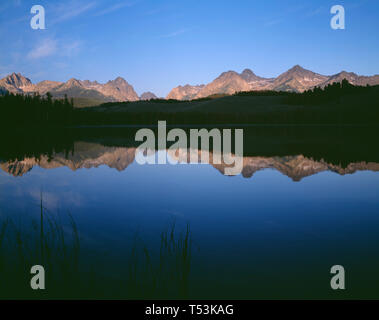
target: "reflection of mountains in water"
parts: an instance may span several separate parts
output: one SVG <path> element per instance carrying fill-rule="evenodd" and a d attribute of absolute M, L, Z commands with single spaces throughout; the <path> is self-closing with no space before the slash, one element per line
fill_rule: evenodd
<path fill-rule="evenodd" d="M 122 171 L 126 169 L 130 164 L 134 162 L 136 149 L 135 147 L 109 147 L 94 143 L 80 142 L 74 143 L 74 152 L 70 154 L 59 153 L 55 153 L 51 156 L 43 155 L 39 157 L 26 157 L 22 160 L 0 161 L 0 168 L 6 172 L 15 176 L 22 176 L 31 170 L 35 165 L 45 169 L 51 169 L 61 167 L 67 167 L 73 170 L 84 168 L 94 168 L 104 165 Z M 290 156 L 276 156 L 272 157 L 256 156 L 247 156 L 243 158 L 243 163 L 242 176 L 246 178 L 252 177 L 255 172 L 265 169 L 274 169 L 289 177 L 294 181 L 299 181 L 303 178 L 324 171 L 330 171 L 343 175 L 365 170 L 374 171 L 379 171 L 379 163 L 373 162 L 353 162 L 344 167 L 321 160 L 317 161 L 302 155 L 294 155 Z M 210 153 L 210 164 L 224 175 L 227 165 L 223 164 L 213 164 L 212 157 L 212 153 Z M 168 152 L 169 156 L 177 160 L 182 163 L 188 162 L 188 159 L 183 159 L 178 157 L 178 153 Z M 201 154 L 200 149 L 197 153 Z"/>

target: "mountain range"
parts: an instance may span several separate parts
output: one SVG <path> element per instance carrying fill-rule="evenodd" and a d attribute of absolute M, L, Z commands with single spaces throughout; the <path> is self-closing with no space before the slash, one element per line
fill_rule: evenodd
<path fill-rule="evenodd" d="M 297 65 L 275 78 L 266 78 L 258 76 L 250 69 L 246 69 L 241 73 L 234 71 L 230 71 L 224 72 L 214 80 L 208 84 L 179 86 L 172 89 L 165 99 L 188 100 L 223 94 L 229 95 L 241 91 L 254 91 L 267 90 L 301 92 L 318 86 L 323 87 L 334 82 L 341 82 L 344 78 L 354 85 L 379 85 L 379 75 L 369 76 L 361 76 L 351 72 L 343 71 L 337 74 L 329 76 L 316 73 Z M 156 95 L 150 92 L 145 92 L 139 97 L 132 86 L 125 79 L 118 77 L 103 84 L 96 81 L 80 80 L 72 78 L 65 82 L 61 82 L 46 80 L 33 84 L 31 80 L 18 73 L 13 73 L 0 80 L 0 94 L 7 92 L 26 94 L 37 93 L 43 95 L 49 92 L 56 98 L 61 98 L 66 95 L 73 98 L 85 100 L 84 105 L 94 105 L 106 102 L 129 101 L 147 100 L 156 99 Z"/>
<path fill-rule="evenodd" d="M 258 76 L 250 69 L 246 69 L 241 73 L 233 71 L 224 72 L 218 77 L 207 85 L 194 86 L 188 85 L 175 87 L 167 96 L 167 99 L 187 100 L 201 98 L 219 94 L 232 94 L 239 91 L 256 91 L 267 90 L 282 91 L 301 92 L 318 86 L 323 87 L 334 82 L 341 82 L 344 78 L 354 85 L 379 85 L 379 75 L 371 76 L 360 76 L 354 73 L 343 71 L 337 74 L 329 76 L 319 74 L 305 69 L 297 65 L 275 78 L 265 78 Z"/>
<path fill-rule="evenodd" d="M 30 80 L 19 73 L 13 73 L 0 80 L 0 89 L 15 93 L 27 94 L 36 93 L 43 95 L 50 91 L 53 97 L 62 98 L 66 95 L 73 98 L 87 99 L 87 103 L 99 104 L 105 102 L 128 101 L 136 101 L 140 99 L 132 86 L 124 79 L 119 77 L 104 84 L 98 83 L 97 81 L 79 80 L 72 78 L 65 82 L 60 82 L 47 80 L 34 84 Z"/>

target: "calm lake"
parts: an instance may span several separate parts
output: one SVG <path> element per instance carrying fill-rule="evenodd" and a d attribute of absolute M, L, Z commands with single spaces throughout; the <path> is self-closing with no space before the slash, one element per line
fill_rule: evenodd
<path fill-rule="evenodd" d="M 379 298 L 379 155 L 377 146 L 378 128 L 344 127 L 245 127 L 243 173 L 227 177 L 221 164 L 139 165 L 135 160 L 136 144 L 133 137 L 138 128 L 93 128 L 69 129 L 65 132 L 5 133 L 1 135 L 0 172 L 0 297 L 115 298 L 243 298 Z M 43 293 L 30 290 L 30 267 L 36 264 L 44 265 L 46 275 L 46 289 Z M 345 270 L 345 290 L 331 290 L 332 265 L 342 265 Z"/>

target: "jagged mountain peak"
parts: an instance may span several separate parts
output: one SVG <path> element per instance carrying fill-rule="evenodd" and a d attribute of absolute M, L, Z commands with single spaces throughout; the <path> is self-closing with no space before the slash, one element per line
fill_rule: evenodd
<path fill-rule="evenodd" d="M 274 81 L 271 89 L 279 91 L 289 91 L 302 92 L 308 89 L 319 85 L 328 79 L 328 77 L 323 75 L 318 74 L 309 70 L 305 69 L 299 65 L 292 66 L 292 68 L 278 76 Z"/>
<path fill-rule="evenodd" d="M 245 68 L 243 71 L 240 75 L 242 78 L 248 82 L 253 82 L 262 80 L 266 80 L 265 78 L 257 76 L 251 69 Z"/>
<path fill-rule="evenodd" d="M 357 77 L 358 75 L 356 73 L 352 72 L 345 71 L 341 71 L 341 72 L 336 74 L 336 76 L 350 76 Z"/>
<path fill-rule="evenodd" d="M 286 72 L 299 73 L 314 73 L 314 72 L 303 67 L 298 64 L 296 65 L 295 65 Z"/>
<path fill-rule="evenodd" d="M 352 72 L 342 71 L 339 73 L 335 74 L 331 76 L 324 82 L 319 86 L 324 87 L 335 82 L 341 82 L 345 79 L 350 83 L 354 85 L 379 84 L 378 83 L 378 81 L 376 81 L 375 77 L 364 77 L 360 76 Z"/>
<path fill-rule="evenodd" d="M 301 75 L 310 73 L 313 74 L 315 73 L 311 71 L 306 69 L 299 65 L 295 65 L 287 71 L 285 73 L 290 74 L 294 74 Z"/>
<path fill-rule="evenodd" d="M 238 72 L 231 70 L 221 73 L 217 79 L 225 78 L 229 77 L 240 76 L 238 73 Z"/>
<path fill-rule="evenodd" d="M 357 73 L 343 71 L 341 72 L 331 76 L 329 79 L 330 81 L 334 80 L 339 81 L 345 79 L 349 81 L 356 80 L 360 77 L 356 74 Z"/>
<path fill-rule="evenodd" d="M 107 84 L 118 85 L 129 85 L 127 81 L 123 78 L 119 76 L 113 80 L 109 80 L 107 83 Z"/>
<path fill-rule="evenodd" d="M 140 100 L 146 100 L 157 99 L 157 96 L 153 93 L 149 91 L 148 92 L 144 92 L 140 97 Z"/>
<path fill-rule="evenodd" d="M 139 100 L 139 98 L 133 87 L 123 78 L 119 76 L 113 80 L 108 81 L 105 85 L 102 86 L 101 92 L 106 95 L 114 97 L 117 101 L 135 101 Z"/>
<path fill-rule="evenodd" d="M 196 98 L 202 98 L 217 94 L 232 94 L 238 91 L 249 91 L 251 88 L 248 82 L 238 73 L 234 71 L 228 71 L 224 72 L 212 82 L 208 84 L 202 89 L 199 92 L 196 96 Z"/>
<path fill-rule="evenodd" d="M 25 77 L 20 73 L 14 73 L 14 72 L 4 78 L 3 77 L 4 82 L 10 85 L 17 87 L 17 88 L 26 86 L 31 85 L 32 85 L 32 83 L 30 79 Z"/>
<path fill-rule="evenodd" d="M 252 69 L 246 68 L 242 71 L 242 74 L 246 73 L 253 74 L 255 73 L 251 70 Z"/>
<path fill-rule="evenodd" d="M 65 83 L 69 86 L 79 86 L 81 87 L 82 85 L 81 81 L 77 79 L 73 78 L 70 79 Z"/>
<path fill-rule="evenodd" d="M 299 65 L 296 65 L 294 66 L 285 72 L 278 76 L 278 78 L 286 78 L 295 77 L 300 78 L 305 77 L 320 76 L 322 76 L 314 72 L 304 68 Z"/>
<path fill-rule="evenodd" d="M 247 68 L 243 70 L 241 74 L 241 76 L 256 76 L 254 72 L 250 69 Z"/>
<path fill-rule="evenodd" d="M 294 65 L 290 70 L 307 70 L 305 69 L 301 66 L 298 64 Z"/>
<path fill-rule="evenodd" d="M 196 96 L 205 86 L 204 84 L 198 85 L 191 85 L 187 84 L 183 86 L 181 85 L 180 85 L 172 89 L 166 97 L 166 99 L 185 100 L 190 100 L 195 98 Z"/>

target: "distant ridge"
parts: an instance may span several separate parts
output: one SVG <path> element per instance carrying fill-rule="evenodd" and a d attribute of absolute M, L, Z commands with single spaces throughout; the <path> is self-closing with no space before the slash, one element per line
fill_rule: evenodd
<path fill-rule="evenodd" d="M 315 86 L 323 87 L 334 82 L 340 82 L 346 78 L 351 84 L 363 86 L 368 85 L 379 85 L 379 75 L 369 76 L 363 76 L 350 72 L 343 71 L 339 73 L 329 76 L 319 74 L 309 70 L 305 69 L 299 65 L 296 65 L 275 78 L 266 78 L 258 76 L 251 69 L 244 69 L 241 74 L 233 70 L 221 73 L 218 77 L 208 84 L 194 85 L 187 84 L 183 86 L 180 85 L 172 89 L 166 97 L 166 99 L 184 100 L 189 100 L 221 94 L 231 94 L 242 91 L 255 91 L 266 90 L 300 92 L 317 87 Z M 49 92 L 56 98 L 61 98 L 65 95 L 71 98 L 86 100 L 85 105 L 94 105 L 109 102 L 146 100 L 157 99 L 156 95 L 151 92 L 145 92 L 139 97 L 132 86 L 126 80 L 121 77 L 111 80 L 104 84 L 94 81 L 71 78 L 66 82 L 61 82 L 45 80 L 33 85 L 32 81 L 19 73 L 13 73 L 0 80 L 0 95 L 7 92 L 23 94 L 37 93 L 43 95 Z"/>
<path fill-rule="evenodd" d="M 156 99 L 158 98 L 154 93 L 150 92 L 144 92 L 140 97 L 139 99 L 142 100 L 147 100 Z"/>
<path fill-rule="evenodd" d="M 36 93 L 43 95 L 50 91 L 53 97 L 60 98 L 66 96 L 73 98 L 87 99 L 95 104 L 99 104 L 104 102 L 125 101 L 137 101 L 139 98 L 133 87 L 124 79 L 119 77 L 104 84 L 101 84 L 96 81 L 83 80 L 84 81 L 73 78 L 70 79 L 66 82 L 60 82 L 45 80 L 38 83 L 34 84 L 27 78 L 18 73 L 13 73 L 0 80 L 0 88 L 9 92 L 27 94 Z"/>
<path fill-rule="evenodd" d="M 318 86 L 323 87 L 334 82 L 341 82 L 344 78 L 354 85 L 379 85 L 379 75 L 369 76 L 360 76 L 354 73 L 349 73 L 344 71 L 334 75 L 328 76 L 319 74 L 309 70 L 305 69 L 299 65 L 296 65 L 275 78 L 265 78 L 257 76 L 252 70 L 246 69 L 240 74 L 234 71 L 223 72 L 220 76 L 208 84 L 201 87 L 187 85 L 183 87 L 180 86 L 175 88 L 167 95 L 166 99 L 188 100 L 196 98 L 201 98 L 217 94 L 232 94 L 236 92 L 243 91 L 271 90 L 280 91 L 301 92 Z"/>

